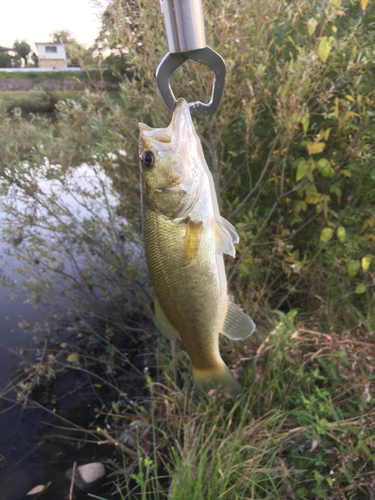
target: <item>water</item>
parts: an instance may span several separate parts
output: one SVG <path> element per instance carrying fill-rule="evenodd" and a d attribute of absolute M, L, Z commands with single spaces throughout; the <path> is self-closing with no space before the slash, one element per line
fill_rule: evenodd
<path fill-rule="evenodd" d="M 111 218 L 111 229 L 118 232 L 127 227 L 127 222 L 116 215 L 116 208 L 119 203 L 119 198 L 114 191 L 110 180 L 99 167 L 84 165 L 72 171 L 68 180 L 48 179 L 48 172 L 55 168 L 47 164 L 32 178 L 38 182 L 40 201 L 46 202 L 43 207 L 36 204 L 31 209 L 22 192 L 15 188 L 8 191 L 7 200 L 12 211 L 3 214 L 1 226 L 20 224 L 32 212 L 34 218 L 45 220 L 44 227 L 28 227 L 22 230 L 22 248 L 33 256 L 35 241 L 48 240 L 48 257 L 42 270 L 29 269 L 25 281 L 47 276 L 50 272 L 53 286 L 49 299 L 57 298 L 62 312 L 69 302 L 61 293 L 67 285 L 55 278 L 50 266 L 52 255 L 66 274 L 76 280 L 81 279 L 81 275 L 87 264 L 92 265 L 96 262 L 89 251 L 79 252 L 74 248 L 70 253 L 70 257 L 66 258 L 64 243 L 58 230 L 54 231 L 47 229 L 48 224 L 57 222 L 48 210 L 52 207 L 61 224 L 69 225 L 74 221 L 77 236 L 85 231 L 83 221 L 100 222 L 102 228 Z M 51 486 L 43 495 L 41 499 L 62 500 L 68 495 L 70 485 L 64 474 L 77 458 L 87 462 L 103 458 L 109 451 L 105 448 L 98 450 L 98 446 L 80 443 L 84 450 L 79 450 L 68 441 L 45 438 L 51 434 L 51 429 L 44 424 L 55 422 L 53 413 L 56 408 L 52 395 L 45 405 L 46 411 L 42 407 L 29 409 L 12 403 L 17 396 L 10 390 L 0 402 L 0 500 L 21 500 L 33 486 L 53 481 Z M 33 339 L 33 329 L 36 324 L 45 320 L 45 312 L 51 312 L 50 300 L 41 311 L 30 306 L 27 293 L 23 293 L 19 300 L 11 300 L 13 288 L 0 285 L 0 387 L 3 393 L 16 374 L 20 362 L 35 361 L 35 353 L 38 346 Z M 82 375 L 73 373 L 58 379 L 54 385 L 55 392 L 65 394 L 59 403 L 59 408 L 68 420 L 81 419 L 83 427 L 93 420 L 92 393 L 86 389 L 75 391 L 78 383 L 84 388 L 88 381 Z M 8 244 L 1 242 L 0 249 L 4 262 L 0 273 L 19 284 L 25 279 L 11 268 L 18 263 L 14 257 L 7 255 Z M 45 346 L 52 346 L 54 340 L 69 341 L 72 336 L 68 322 L 46 342 Z M 141 247 L 132 241 L 124 245 L 125 253 L 130 254 L 135 261 L 140 258 Z M 78 498 L 86 498 L 74 490 Z"/>

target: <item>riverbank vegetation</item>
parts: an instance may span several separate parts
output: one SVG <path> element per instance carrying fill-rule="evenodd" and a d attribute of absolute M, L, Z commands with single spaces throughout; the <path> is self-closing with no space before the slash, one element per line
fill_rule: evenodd
<path fill-rule="evenodd" d="M 168 344 L 154 336 L 151 287 L 143 258 L 137 152 L 138 121 L 153 126 L 166 126 L 171 116 L 157 90 L 153 72 L 167 51 L 158 3 L 147 0 L 138 3 L 113 0 L 104 10 L 100 45 L 114 53 L 119 45 L 126 55 L 127 75 L 120 85 L 120 100 L 114 102 L 99 86 L 84 93 L 80 102 L 68 98 L 57 104 L 55 120 L 35 115 L 24 117 L 17 109 L 0 113 L 0 180 L 6 214 L 3 236 L 9 247 L 9 256 L 21 261 L 22 291 L 37 306 L 54 302 L 84 318 L 92 316 L 107 326 L 155 347 L 138 375 L 148 395 L 140 395 L 133 408 L 117 394 L 101 410 L 111 428 L 106 439 L 121 450 L 115 468 L 123 498 L 245 498 L 370 499 L 374 497 L 374 366 L 375 114 L 373 43 L 374 5 L 364 0 L 319 0 L 285 4 L 280 1 L 261 2 L 207 1 L 205 7 L 207 42 L 225 58 L 228 72 L 223 98 L 215 118 L 194 117 L 225 217 L 233 223 L 241 236 L 236 258 L 226 261 L 230 292 L 258 324 L 257 334 L 244 343 L 222 340 L 225 359 L 243 383 L 245 395 L 233 404 L 214 392 L 207 399 L 194 393 L 183 348 L 178 355 L 179 386 L 174 385 Z M 209 101 L 211 76 L 207 68 L 188 62 L 173 75 L 172 83 L 176 96 Z M 140 421 L 133 446 L 125 444 L 122 434 L 134 417 Z M 83 362 L 92 355 L 69 358 L 75 369 L 90 370 Z"/>

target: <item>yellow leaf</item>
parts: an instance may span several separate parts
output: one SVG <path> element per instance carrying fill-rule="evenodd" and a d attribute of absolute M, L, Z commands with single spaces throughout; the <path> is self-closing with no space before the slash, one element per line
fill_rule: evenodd
<path fill-rule="evenodd" d="M 327 36 L 323 36 L 319 44 L 319 55 L 321 59 L 324 63 L 326 62 L 330 53 L 333 37 L 328 38 Z"/>
<path fill-rule="evenodd" d="M 303 200 L 297 200 L 295 203 L 295 209 L 298 214 L 301 210 L 303 211 L 306 211 L 307 209 L 307 203 Z"/>
<path fill-rule="evenodd" d="M 371 262 L 371 257 L 369 256 L 364 256 L 361 261 L 362 268 L 365 272 L 366 271 L 369 269 Z"/>
<path fill-rule="evenodd" d="M 360 4 L 363 11 L 365 11 L 369 2 L 369 0 L 361 0 Z"/>
<path fill-rule="evenodd" d="M 320 236 L 320 240 L 323 242 L 325 242 L 331 238 L 333 232 L 332 228 L 327 227 L 323 229 Z"/>
<path fill-rule="evenodd" d="M 18 327 L 22 329 L 24 328 L 28 328 L 30 326 L 28 322 L 24 320 L 22 320 L 22 321 L 18 323 Z"/>
<path fill-rule="evenodd" d="M 314 18 L 310 18 L 308 22 L 308 31 L 310 36 L 312 36 L 315 31 L 316 27 L 318 23 L 318 21 Z"/>
<path fill-rule="evenodd" d="M 306 145 L 307 150 L 310 156 L 311 155 L 321 153 L 325 148 L 326 144 L 321 142 L 311 143 L 313 142 L 307 142 Z"/>
<path fill-rule="evenodd" d="M 310 185 L 310 184 L 306 186 L 305 187 L 305 191 L 306 195 L 305 199 L 306 203 L 311 204 L 316 204 L 320 202 L 321 200 L 321 196 L 320 192 L 319 194 L 315 185 Z"/>
<path fill-rule="evenodd" d="M 374 227 L 374 220 L 375 219 L 371 218 L 366 220 L 365 221 L 362 227 L 361 232 L 363 232 L 367 227 L 372 228 Z"/>
<path fill-rule="evenodd" d="M 352 96 L 348 95 L 345 95 L 345 98 L 353 102 L 355 102 L 355 100 Z"/>
<path fill-rule="evenodd" d="M 334 114 L 337 119 L 339 115 L 339 99 L 336 97 L 335 96 L 335 99 Z"/>
<path fill-rule="evenodd" d="M 323 134 L 323 138 L 325 141 L 329 141 L 328 140 L 330 133 L 331 128 L 327 128 Z"/>
<path fill-rule="evenodd" d="M 70 363 L 73 363 L 79 360 L 79 354 L 77 353 L 73 353 L 69 355 L 66 360 Z"/>
<path fill-rule="evenodd" d="M 342 170 L 341 170 L 340 174 L 345 176 L 349 178 L 353 177 L 352 176 L 351 172 L 348 170 L 344 169 Z"/>
<path fill-rule="evenodd" d="M 321 194 L 319 193 L 312 193 L 305 197 L 305 199 L 306 203 L 311 204 L 318 204 L 321 200 Z"/>

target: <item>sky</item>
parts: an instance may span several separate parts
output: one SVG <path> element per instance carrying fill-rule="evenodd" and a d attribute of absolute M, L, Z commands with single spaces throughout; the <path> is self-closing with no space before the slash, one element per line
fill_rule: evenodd
<path fill-rule="evenodd" d="M 98 8 L 94 7 L 90 0 L 18 0 L 8 1 L 0 0 L 0 46 L 12 47 L 15 39 L 27 40 L 35 52 L 34 42 L 46 42 L 50 41 L 49 35 L 54 31 L 66 29 L 72 32 L 80 43 L 91 45 L 99 33 L 100 23 L 97 14 L 99 13 Z"/>

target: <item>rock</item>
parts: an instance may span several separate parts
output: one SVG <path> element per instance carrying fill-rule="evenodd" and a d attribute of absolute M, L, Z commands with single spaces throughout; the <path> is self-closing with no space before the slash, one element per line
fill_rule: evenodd
<path fill-rule="evenodd" d="M 106 476 L 106 472 L 104 464 L 100 462 L 93 462 L 77 467 L 75 472 L 74 483 L 78 488 L 85 492 L 91 491 L 98 487 L 104 480 Z M 66 473 L 66 476 L 70 481 L 72 478 L 73 469 L 71 469 Z"/>

